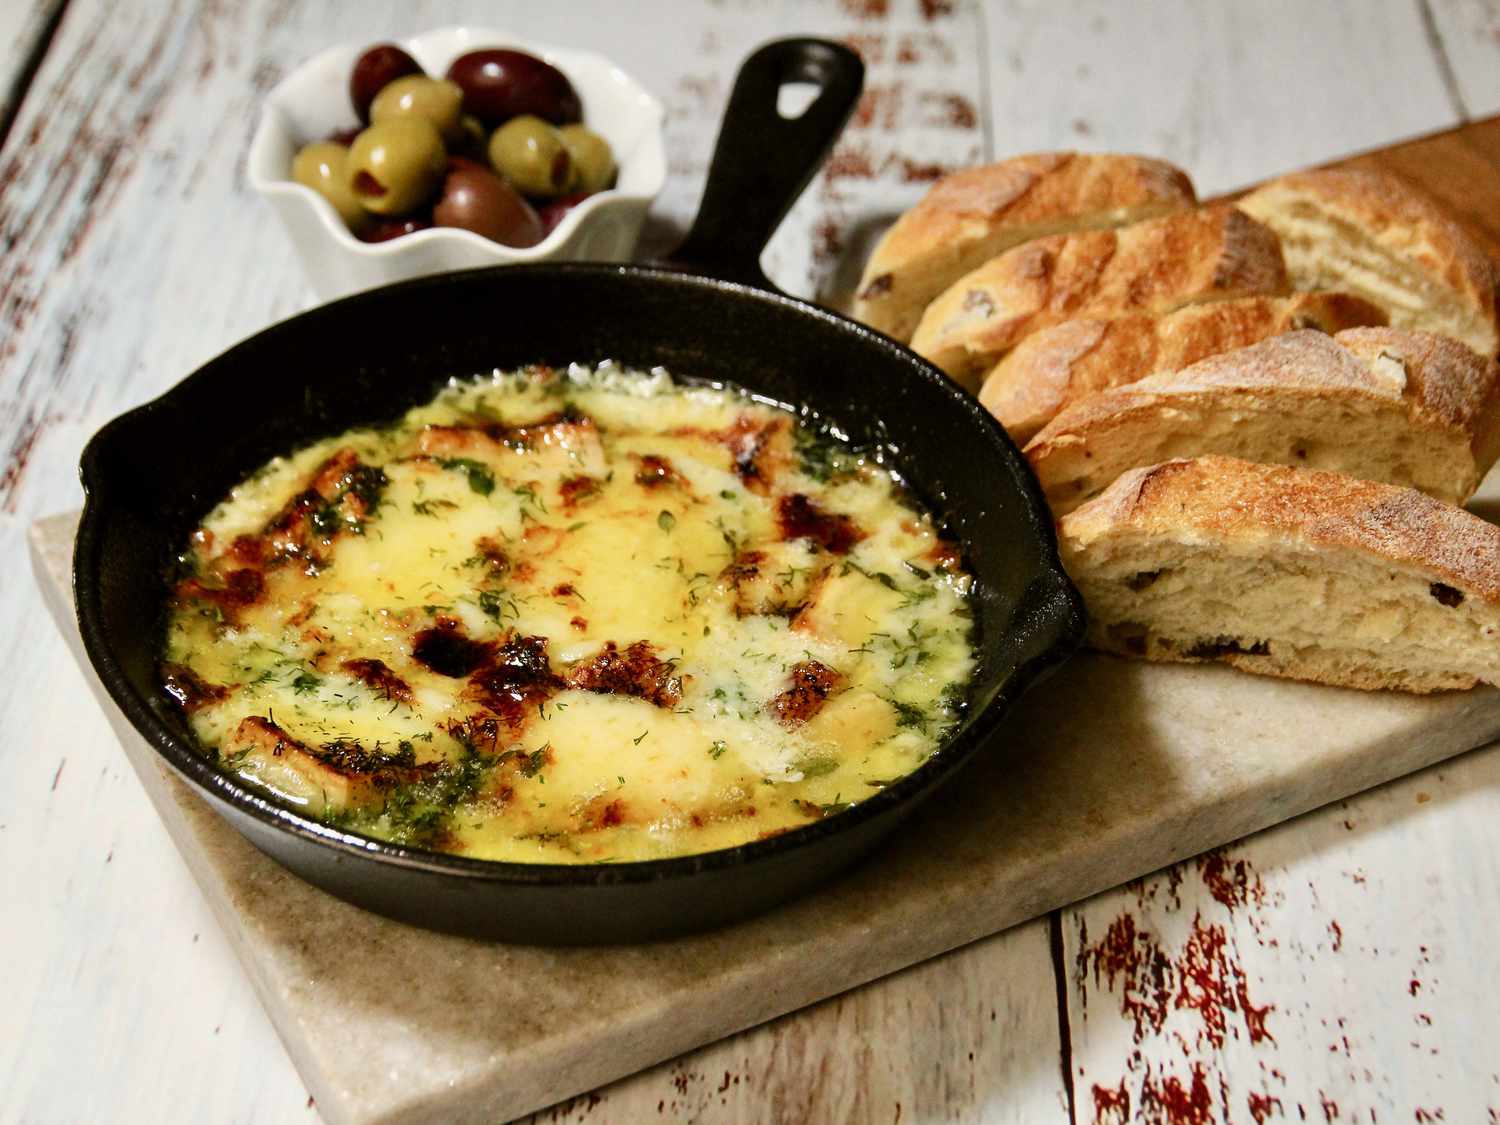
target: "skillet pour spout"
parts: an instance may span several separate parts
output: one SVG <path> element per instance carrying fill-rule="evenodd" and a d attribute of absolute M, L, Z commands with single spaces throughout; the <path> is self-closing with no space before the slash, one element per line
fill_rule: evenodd
<path fill-rule="evenodd" d="M 158 398 L 106 425 L 87 446 L 80 466 L 87 498 L 75 551 L 74 585 L 84 646 L 106 692 L 136 731 L 240 833 L 299 876 L 357 905 L 421 926 L 484 938 L 553 944 L 640 941 L 725 924 L 807 891 L 864 855 L 975 755 L 1011 753 L 1002 730 L 1004 714 L 1022 691 L 1069 656 L 1083 636 L 1083 606 L 1058 561 L 1052 522 L 1030 470 L 998 424 L 948 378 L 887 336 L 774 290 L 758 268 L 760 251 L 831 145 L 859 97 L 863 66 L 846 47 L 816 39 L 771 42 L 748 58 L 735 83 L 698 220 L 668 267 L 573 264 L 501 267 L 423 278 L 352 296 L 286 320 L 234 346 Z M 857 444 L 878 449 L 960 544 L 977 589 L 973 598 L 979 658 L 962 721 L 941 749 L 915 771 L 846 811 L 774 837 L 719 851 L 662 860 L 587 866 L 499 863 L 405 848 L 341 832 L 221 773 L 197 750 L 183 716 L 170 705 L 156 683 L 168 569 L 177 550 L 220 497 L 267 459 L 332 433 L 393 419 L 430 397 L 453 374 L 607 360 L 732 384 L 835 424 Z M 811 81 L 820 91 L 805 113 L 788 121 L 776 111 L 776 93 L 784 83 Z"/>

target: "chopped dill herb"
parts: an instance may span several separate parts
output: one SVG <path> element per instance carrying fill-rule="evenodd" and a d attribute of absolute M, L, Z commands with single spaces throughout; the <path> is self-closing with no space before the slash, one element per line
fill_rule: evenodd
<path fill-rule="evenodd" d="M 513 492 L 523 503 L 523 515 L 525 514 L 524 509 L 526 505 L 536 508 L 542 514 L 548 514 L 548 510 L 544 502 L 537 493 L 535 488 L 531 483 L 511 487 Z"/>
<path fill-rule="evenodd" d="M 480 609 L 493 620 L 500 621 L 508 614 L 513 617 L 519 617 L 519 610 L 513 598 L 503 591 L 485 590 L 478 593 L 478 604 Z"/>
<path fill-rule="evenodd" d="M 308 671 L 301 671 L 291 680 L 291 686 L 294 692 L 299 695 L 311 695 L 322 685 L 322 678 Z"/>
<path fill-rule="evenodd" d="M 442 468 L 460 473 L 466 477 L 471 490 L 477 494 L 487 496 L 493 491 L 495 483 L 493 473 L 481 462 L 468 458 L 441 458 L 438 463 Z"/>
<path fill-rule="evenodd" d="M 857 463 L 856 456 L 825 431 L 815 430 L 811 424 L 805 424 L 795 429 L 795 445 L 802 472 L 818 482 L 827 482 L 835 477 L 846 475 L 854 470 Z"/>
<path fill-rule="evenodd" d="M 904 728 L 914 728 L 925 731 L 929 717 L 922 707 L 893 698 L 889 701 L 897 713 L 897 726 Z"/>

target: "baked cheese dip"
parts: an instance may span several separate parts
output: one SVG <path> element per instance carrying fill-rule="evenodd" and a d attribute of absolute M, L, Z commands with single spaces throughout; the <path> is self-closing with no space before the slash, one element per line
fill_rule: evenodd
<path fill-rule="evenodd" d="M 842 811 L 921 765 L 955 724 L 974 665 L 969 582 L 955 551 L 888 470 L 778 408 L 738 392 L 607 365 L 533 370 L 451 382 L 434 400 L 387 427 L 351 431 L 271 462 L 231 492 L 195 532 L 173 579 L 161 679 L 218 765 L 327 823 L 380 840 L 494 860 L 569 863 L 650 859 L 739 845 Z"/>

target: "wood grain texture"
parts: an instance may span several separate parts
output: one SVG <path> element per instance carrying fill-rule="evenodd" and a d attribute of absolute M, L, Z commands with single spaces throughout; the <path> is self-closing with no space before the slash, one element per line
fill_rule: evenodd
<path fill-rule="evenodd" d="M 1475 925 L 1500 913 L 1500 818 L 1495 817 L 1495 794 L 1500 786 L 1500 748 L 1491 746 L 1121 888 L 1063 913 L 1077 1122 L 1145 1120 L 1200 1123 L 1250 1121 L 1492 1121 L 1500 1117 L 1500 1012 L 1492 1001 L 1500 986 L 1500 964 Z"/>
<path fill-rule="evenodd" d="M 1416 0 L 1426 10 L 1436 49 L 1447 62 L 1456 94 L 1464 111 L 1472 120 L 1500 113 L 1500 0 Z"/>
<path fill-rule="evenodd" d="M 1218 194 L 1283 171 L 1458 123 L 1426 38 L 1417 2 L 1369 3 L 1364 0 L 1262 0 L 1256 3 L 1180 5 L 1089 0 L 1061 5 L 1039 0 L 1006 0 L 986 6 L 995 147 L 999 153 L 1072 145 L 1087 150 L 1141 152 L 1171 160 L 1189 169 L 1203 196 Z"/>
<path fill-rule="evenodd" d="M 0 123 L 8 120 L 15 105 L 27 85 L 38 52 L 45 49 L 44 40 L 66 0 L 8 0 L 0 9 Z"/>
<path fill-rule="evenodd" d="M 86 437 L 107 418 L 156 394 L 223 347 L 308 301 L 289 248 L 243 183 L 242 156 L 260 95 L 298 61 L 327 45 L 469 20 L 607 52 L 667 101 L 671 182 L 652 218 L 648 247 L 666 248 L 693 213 L 727 85 L 740 58 L 761 38 L 804 31 L 846 37 L 871 63 L 868 96 L 833 165 L 795 209 L 766 257 L 770 276 L 791 290 L 836 300 L 880 231 L 941 169 L 1030 147 L 1134 148 L 1185 161 L 1208 192 L 1450 123 L 1455 116 L 1413 0 L 1204 8 L 1177 22 L 1149 1 L 1078 6 L 902 0 L 614 4 L 388 0 L 336 6 L 253 0 L 202 5 L 73 0 L 0 157 L 0 575 L 0 724 L 23 732 L 24 753 L 0 754 L 0 896 L 27 925 L 0 938 L 0 1120 L 310 1120 L 307 1096 L 95 707 L 78 705 L 80 682 L 24 579 L 24 528 L 33 516 L 76 506 L 75 459 Z M 711 1121 L 762 1117 L 770 1097 L 816 1087 L 815 1109 L 903 1107 L 900 1120 L 1054 1120 L 1061 1104 L 1054 1011 L 1028 1008 L 1051 969 L 1035 925 L 728 1041 L 541 1116 L 541 1120 L 632 1120 L 653 1114 Z M 1459 868 L 1468 847 L 1493 847 L 1494 779 L 1454 770 L 1454 797 L 1422 806 L 1425 833 L 1366 856 L 1417 915 L 1447 919 L 1429 947 L 1449 965 L 1494 965 L 1487 934 L 1500 910 Z M 1318 1021 L 1343 991 L 1384 991 L 1391 967 L 1381 954 L 1336 957 L 1308 937 L 1304 961 L 1253 960 L 1252 1000 L 1290 1005 L 1305 991 Z M 1494 111 L 1490 42 L 1456 43 L 1453 26 L 1490 30 L 1493 4 L 1430 0 L 1459 87 L 1472 113 Z M 1406 1016 L 1362 1024 L 1360 1068 L 1426 1090 L 1437 1071 L 1405 1071 Z M 1138 1082 L 1128 1036 L 1106 1052 L 1075 1015 L 1087 1074 L 1075 1087 L 1076 1120 L 1094 1120 L 1089 1083 Z M 1493 1033 L 1455 986 L 1433 992 L 1429 1042 L 1457 1057 L 1471 1029 Z M 1259 922 L 1314 936 L 1327 919 L 1290 894 Z M 1343 860 L 1331 843 L 1298 854 L 1296 879 L 1336 883 Z M 1266 1046 L 1213 1066 L 1246 1099 Z M 1489 167 L 1489 141 L 1437 140 L 1453 166 Z M 1160 1074 L 1190 1075 L 1180 1044 L 1160 1035 L 1147 1048 Z M 1259 855 L 1260 836 L 1233 852 L 1287 887 L 1290 859 Z M 1093 936 L 1137 900 L 1134 890 L 1093 899 Z M 1247 950 L 1257 940 L 1248 910 L 1223 911 L 1225 936 Z M 1283 831 L 1341 840 L 1332 810 Z M 1311 1036 L 1285 1040 L 1284 1061 L 1318 1049 Z M 1001 1036 L 977 1000 L 1002 996 Z M 37 4 L 8 4 L 0 20 L 32 20 Z M 1441 904 L 1475 892 L 1467 922 Z M 1380 921 L 1377 897 L 1368 895 L 1358 919 Z M 879 1073 L 866 1096 L 853 1092 L 861 1074 Z M 1234 1102 L 1231 1120 L 1252 1119 L 1251 1105 Z M 1450 1100 L 1449 1121 L 1475 1101 Z M 1090 991 L 1094 1013 L 1114 1001 Z M 1275 1107 L 1294 1120 L 1294 1099 Z"/>
<path fill-rule="evenodd" d="M 1051 974 L 1046 921 L 1037 920 L 790 1016 L 756 1028 L 527 1118 L 532 1125 L 647 1121 L 892 1122 L 981 1121 L 995 1125 L 1067 1122 L 1068 1106 L 1059 1067 L 1056 992 Z"/>

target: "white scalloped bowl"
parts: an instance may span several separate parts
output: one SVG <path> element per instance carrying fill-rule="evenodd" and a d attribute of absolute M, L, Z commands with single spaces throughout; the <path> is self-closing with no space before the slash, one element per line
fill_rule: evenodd
<path fill-rule="evenodd" d="M 471 50 L 498 46 L 526 51 L 554 65 L 569 78 L 581 100 L 585 124 L 608 140 L 620 166 L 616 186 L 582 201 L 538 246 L 510 248 L 463 229 L 433 228 L 380 243 L 363 243 L 352 235 L 326 199 L 290 179 L 293 157 L 302 145 L 358 124 L 347 94 L 350 71 L 359 54 L 379 40 L 330 48 L 297 68 L 269 93 L 250 147 L 246 170 L 252 188 L 270 202 L 287 230 L 315 294 L 324 301 L 402 279 L 452 270 L 503 264 L 568 260 L 627 261 L 632 256 L 647 210 L 665 182 L 666 166 L 662 138 L 663 107 L 639 83 L 599 54 L 533 42 L 500 30 L 459 26 L 436 29 L 399 42 L 431 75 L 441 76 L 454 58 Z"/>

